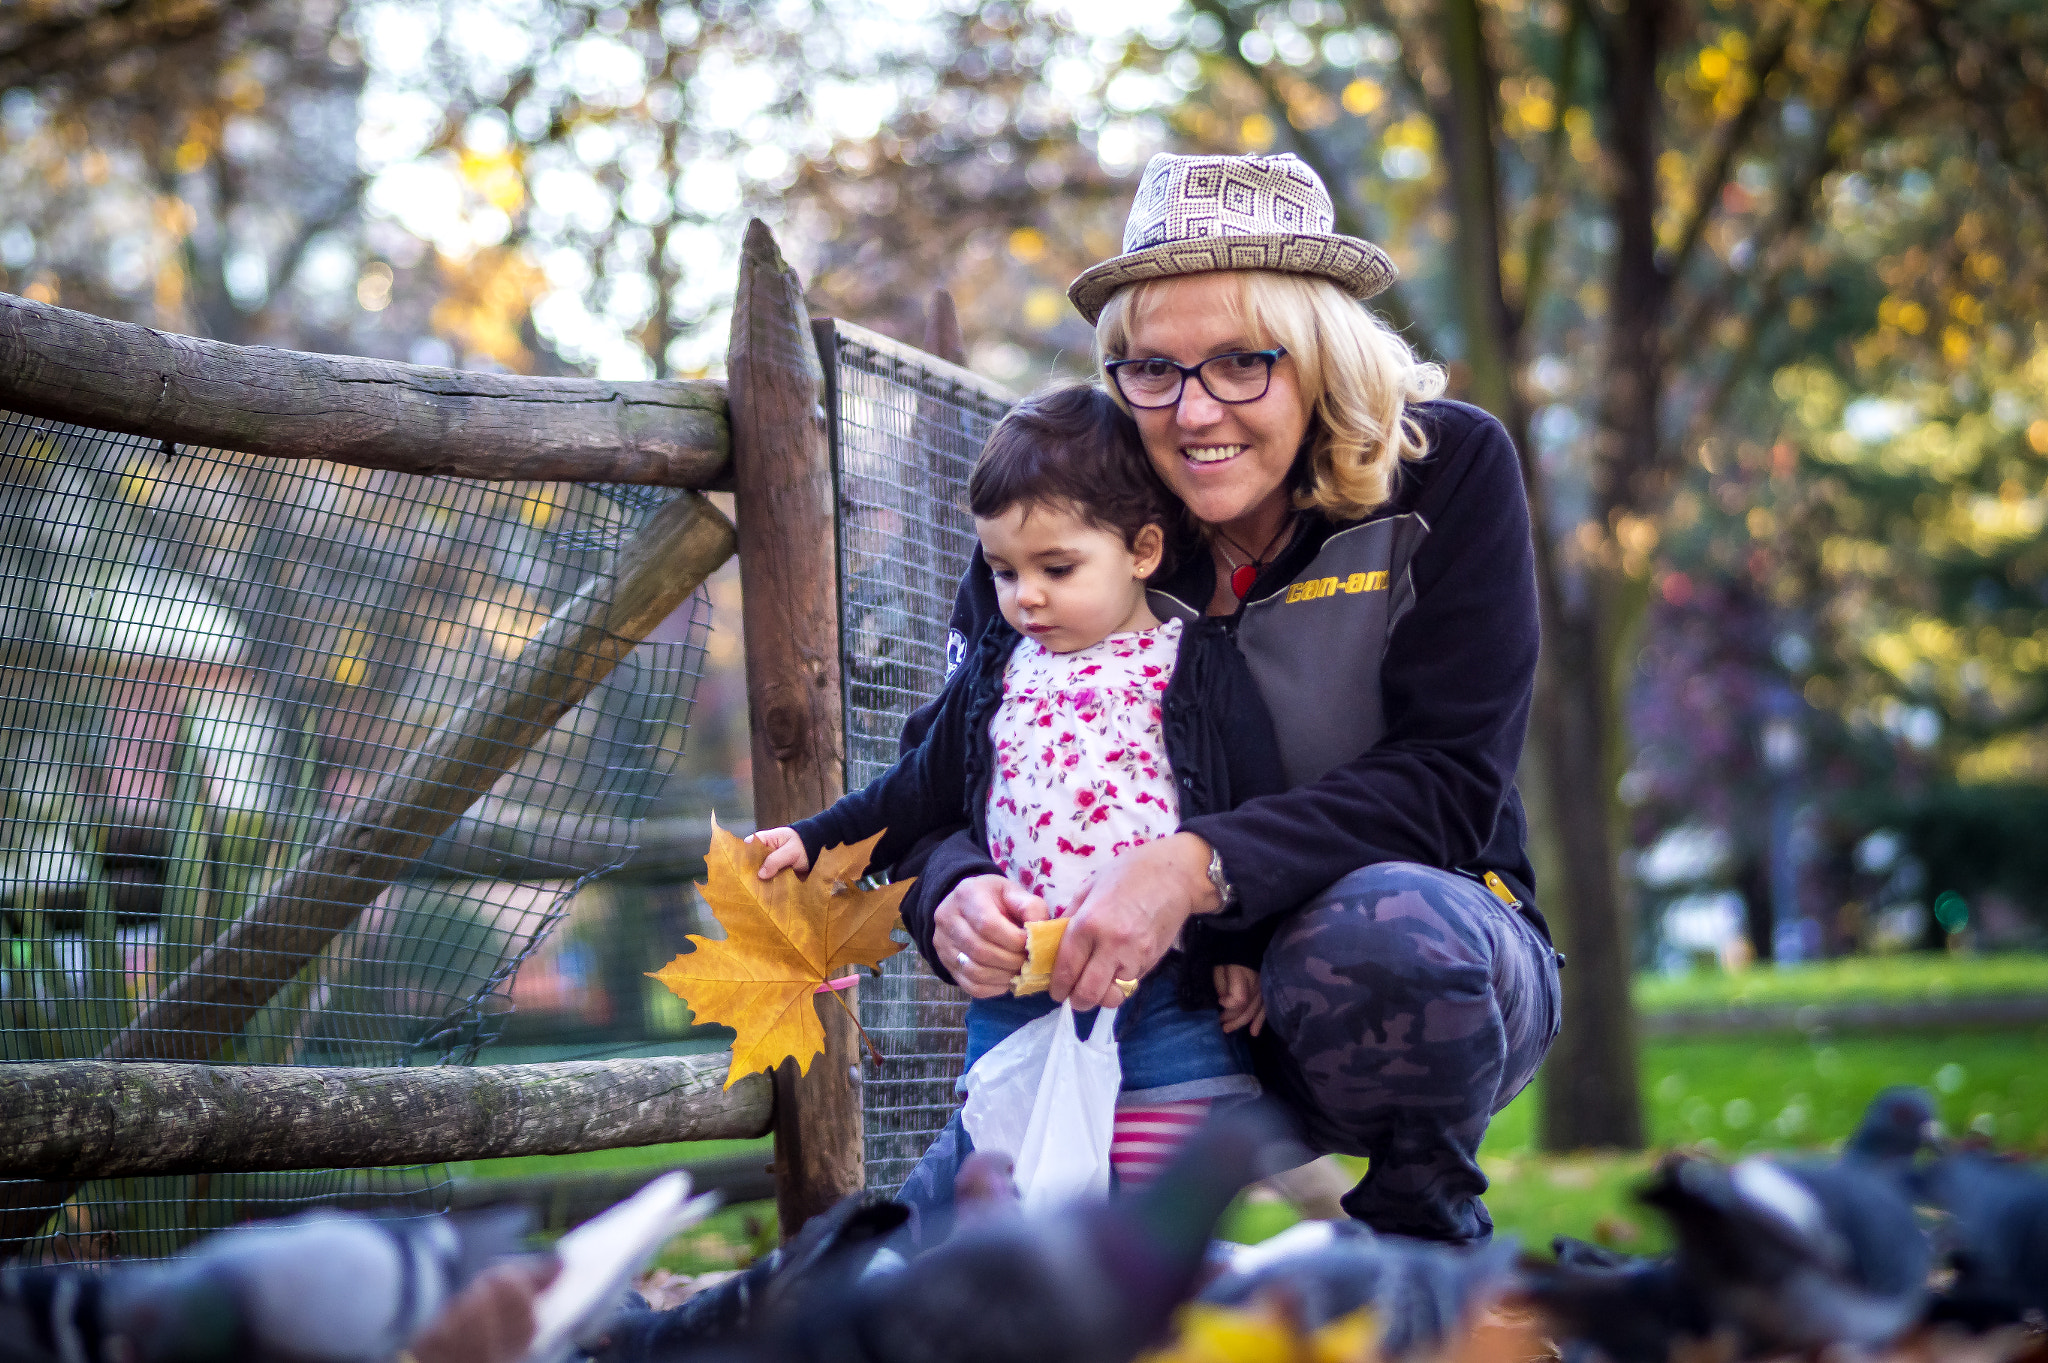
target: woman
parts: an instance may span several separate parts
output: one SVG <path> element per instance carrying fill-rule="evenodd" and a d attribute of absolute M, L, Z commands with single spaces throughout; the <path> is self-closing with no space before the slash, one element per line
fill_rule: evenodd
<path fill-rule="evenodd" d="M 1224 813 L 1187 820 L 1176 835 L 1124 853 L 1074 903 L 1051 992 L 1083 1009 L 1113 1003 L 1166 953 L 1190 918 L 1262 935 L 1265 1026 L 1253 1043 L 1260 1077 L 1316 1149 L 1372 1157 L 1344 1207 L 1378 1231 L 1466 1243 L 1491 1235 L 1476 1152 L 1490 1117 L 1526 1084 L 1558 1031 L 1558 959 L 1534 904 L 1523 811 L 1514 786 L 1533 685 L 1539 631 L 1527 504 L 1513 443 L 1485 412 L 1433 398 L 1443 380 L 1360 303 L 1392 282 L 1394 267 L 1372 244 L 1335 234 L 1328 191 L 1297 157 L 1157 157 L 1146 167 L 1119 255 L 1080 275 L 1069 295 L 1095 326 L 1105 380 L 1137 420 L 1149 459 L 1187 509 L 1199 539 L 1154 597 L 1154 612 L 1227 617 L 1274 719 L 1290 789 Z M 924 844 L 895 870 L 922 877 L 904 904 L 905 921 L 932 966 L 976 998 L 1001 993 L 1023 960 L 1023 923 L 1047 906 L 997 874 L 970 837 Z M 953 627 L 966 638 L 996 609 L 987 569 L 977 557 L 961 587 Z M 954 1152 L 933 1147 L 934 1174 Z"/>

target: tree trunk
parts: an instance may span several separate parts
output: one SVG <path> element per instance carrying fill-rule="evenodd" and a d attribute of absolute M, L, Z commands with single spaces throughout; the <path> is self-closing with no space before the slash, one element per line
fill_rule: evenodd
<path fill-rule="evenodd" d="M 1630 991 L 1633 932 L 1618 872 L 1616 784 L 1623 742 L 1618 721 L 1619 658 L 1633 634 L 1645 585 L 1630 581 L 1612 542 L 1621 508 L 1630 507 L 1658 466 L 1662 322 L 1670 286 L 1656 258 L 1658 62 L 1669 14 L 1664 0 L 1636 0 L 1614 21 L 1605 73 L 1616 233 L 1600 423 L 1594 454 L 1594 503 L 1604 551 L 1584 553 L 1569 585 L 1557 544 L 1539 557 L 1547 652 L 1538 685 L 1536 719 L 1558 864 L 1568 904 L 1557 920 L 1570 963 L 1564 974 L 1564 1028 L 1545 1072 L 1538 1137 L 1545 1149 L 1639 1148 L 1645 1140 L 1637 1068 L 1637 1024 Z"/>
<path fill-rule="evenodd" d="M 1539 1142 L 1546 1150 L 1598 1147 L 1639 1148 L 1645 1140 L 1639 1088 L 1637 1023 L 1631 995 L 1632 934 L 1619 882 L 1613 829 L 1614 787 L 1610 755 L 1615 747 L 1612 631 L 1603 631 L 1601 601 L 1614 595 L 1616 585 L 1588 567 L 1583 602 L 1575 611 L 1563 599 L 1554 546 L 1544 544 L 1538 558 L 1545 641 L 1531 726 L 1550 839 L 1549 916 L 1569 963 L 1562 973 L 1564 1027 L 1542 1072 Z"/>

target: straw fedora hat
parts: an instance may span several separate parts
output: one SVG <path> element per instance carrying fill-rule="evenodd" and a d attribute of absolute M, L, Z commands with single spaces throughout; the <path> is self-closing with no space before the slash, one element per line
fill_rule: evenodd
<path fill-rule="evenodd" d="M 1159 153 L 1148 161 L 1124 230 L 1123 253 L 1086 270 L 1069 285 L 1069 298 L 1092 325 L 1115 290 L 1143 280 L 1221 270 L 1266 270 L 1326 277 L 1360 300 L 1376 295 L 1394 282 L 1398 272 L 1384 252 L 1368 241 L 1335 233 L 1332 198 L 1316 173 L 1297 156 L 1187 156 Z"/>

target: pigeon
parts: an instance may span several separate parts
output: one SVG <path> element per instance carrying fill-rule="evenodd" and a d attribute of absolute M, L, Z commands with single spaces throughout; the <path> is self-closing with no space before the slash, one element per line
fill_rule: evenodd
<path fill-rule="evenodd" d="M 1014 1181 L 1014 1160 L 1002 1152 L 977 1150 L 968 1154 L 956 1175 L 954 1205 L 958 1214 L 969 1218 L 1012 1210 L 1020 1205 L 1020 1193 Z"/>
<path fill-rule="evenodd" d="M 1111 1201 L 1081 1201 L 1039 1215 L 993 1209 L 959 1220 L 949 1236 L 916 1258 L 908 1271 L 862 1278 L 834 1289 L 791 1295 L 760 1334 L 727 1353 L 684 1356 L 778 1363 L 1125 1363 L 1166 1334 L 1173 1312 L 1193 1295 L 1216 1224 L 1243 1186 L 1303 1156 L 1272 1115 L 1252 1104 L 1220 1111 L 1191 1137 L 1176 1158 L 1148 1185 Z"/>
<path fill-rule="evenodd" d="M 1642 1257 L 1628 1255 L 1560 1235 L 1552 1240 L 1555 1264 L 1524 1263 L 1518 1285 L 1522 1294 L 1545 1312 L 1556 1330 L 1564 1363 L 1576 1363 L 1590 1354 L 1611 1363 L 1669 1363 L 1674 1345 L 1709 1340 L 1715 1329 L 1704 1299 L 1670 1256 Z"/>
<path fill-rule="evenodd" d="M 1791 1352 L 1839 1344 L 1875 1350 L 1889 1344 L 1921 1316 L 1932 1252 L 1911 1205 L 1892 1179 L 1853 1163 L 1781 1163 L 1754 1156 L 1731 1167 L 1683 1154 L 1669 1158 L 1640 1198 L 1668 1215 L 1677 1238 L 1677 1270 L 1700 1291 L 1713 1323 L 1738 1328 L 1752 1353 Z"/>
<path fill-rule="evenodd" d="M 217 1232 L 169 1262 L 117 1265 L 98 1274 L 66 1267 L 10 1266 L 0 1272 L 0 1326 L 0 1361 L 18 1363 L 382 1363 L 402 1350 L 467 1282 L 493 1260 L 519 1250 L 531 1213 L 515 1208 L 405 1219 L 326 1210 Z"/>
<path fill-rule="evenodd" d="M 1929 1315 L 1982 1329 L 2048 1314 L 2048 1176 L 2036 1169 L 1981 1154 L 1957 1154 L 1936 1161 L 1922 1172 L 1919 1182 L 1928 1201 L 1948 1215 L 1945 1237 L 1955 1276 Z"/>
<path fill-rule="evenodd" d="M 1205 1303 L 1241 1308 L 1264 1303 L 1279 1304 L 1301 1329 L 1310 1332 L 1367 1307 L 1379 1325 L 1379 1353 L 1388 1360 L 1435 1353 L 1509 1284 L 1517 1248 L 1508 1236 L 1477 1248 L 1463 1249 L 1400 1237 L 1378 1235 L 1358 1222 L 1328 1223 L 1330 1234 L 1294 1252 L 1260 1258 L 1215 1280 L 1200 1295 Z"/>
<path fill-rule="evenodd" d="M 643 1298 L 638 1308 L 623 1310 L 605 1328 L 605 1339 L 587 1354 L 593 1363 L 637 1363 L 672 1356 L 691 1347 L 732 1338 L 746 1332 L 781 1302 L 818 1291 L 822 1283 L 857 1277 L 875 1254 L 896 1254 L 889 1244 L 912 1217 L 909 1206 L 874 1194 L 853 1193 L 806 1223 L 795 1237 L 760 1258 L 747 1269 L 665 1311 L 647 1309 Z"/>
<path fill-rule="evenodd" d="M 1842 1151 L 1842 1160 L 1904 1177 L 1910 1170 L 1921 1149 L 1939 1144 L 1940 1127 L 1935 1100 L 1925 1089 L 1914 1086 L 1896 1086 L 1880 1091 L 1871 1102 Z"/>
<path fill-rule="evenodd" d="M 0 1266 L 0 1363 L 97 1363 L 106 1356 L 101 1325 L 100 1294 L 106 1275 L 81 1268 L 32 1266 L 11 1263 Z"/>

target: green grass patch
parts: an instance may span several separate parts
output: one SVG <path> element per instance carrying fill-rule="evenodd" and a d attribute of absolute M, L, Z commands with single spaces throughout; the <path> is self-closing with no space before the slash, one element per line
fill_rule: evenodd
<path fill-rule="evenodd" d="M 1557 1233 L 1652 1253 L 1668 1243 L 1660 1219 L 1635 1203 L 1631 1194 L 1653 1167 L 1657 1151 L 1685 1147 L 1729 1157 L 1766 1149 L 1823 1154 L 1850 1134 L 1872 1095 L 1890 1084 L 1920 1084 L 1935 1093 L 1946 1129 L 1990 1135 L 2002 1148 L 2048 1156 L 2048 1032 L 2039 1027 L 1910 1035 L 1814 1037 L 1792 1034 L 1654 1040 L 1645 1047 L 1643 1092 L 1653 1153 L 1551 1157 L 1535 1152 L 1536 1091 L 1534 1085 L 1494 1119 L 1480 1161 L 1493 1185 L 1486 1198 L 1498 1229 L 1542 1250 Z M 1261 1240 L 1294 1222 L 1286 1203 L 1240 1201 L 1225 1224 L 1225 1236 L 1246 1242 Z"/>
<path fill-rule="evenodd" d="M 2048 994 L 2048 954 L 1939 955 L 1928 952 L 1887 956 L 1862 956 L 1786 967 L 1760 966 L 1735 974 L 1718 971 L 1676 976 L 1638 976 L 1633 988 L 1638 1007 L 1647 1012 L 1706 1010 L 1751 1006 L 1792 1006 L 1839 1003 L 1921 1003 L 1977 997 Z"/>
<path fill-rule="evenodd" d="M 1871 1036 L 1812 1036 L 1794 1033 L 1652 1040 L 1644 1049 L 1643 1092 L 1652 1147 L 1700 1146 L 1729 1155 L 1760 1149 L 1828 1147 L 1848 1137 L 1874 1093 L 1892 1084 L 1918 1084 L 1934 1092 L 1949 1132 L 1975 1131 L 2008 1148 L 2048 1154 L 2048 1069 L 2040 1061 L 2048 1042 L 2048 1024 L 2029 1027 Z M 1495 1119 L 1484 1148 L 1486 1154 L 1518 1157 L 1534 1154 L 1537 1093 L 1534 1085 Z"/>
<path fill-rule="evenodd" d="M 581 1174 L 667 1169 L 690 1163 L 759 1150 L 765 1163 L 772 1155 L 772 1138 L 766 1136 L 749 1140 L 722 1140 L 672 1143 L 556 1155 L 512 1157 L 459 1162 L 448 1165 L 452 1178 L 510 1178 L 571 1176 Z"/>
<path fill-rule="evenodd" d="M 669 1241 L 656 1256 L 653 1267 L 690 1275 L 745 1267 L 777 1245 L 778 1225 L 775 1203 L 769 1200 L 721 1208 L 705 1221 Z"/>

